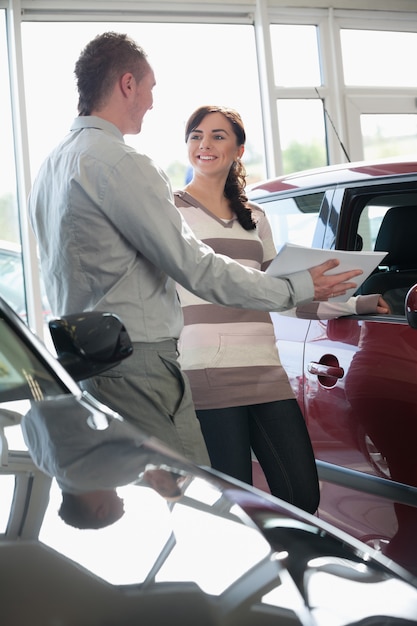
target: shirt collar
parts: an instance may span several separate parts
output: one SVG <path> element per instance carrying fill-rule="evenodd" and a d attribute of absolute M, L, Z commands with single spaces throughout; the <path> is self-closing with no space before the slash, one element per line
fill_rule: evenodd
<path fill-rule="evenodd" d="M 122 134 L 118 128 L 112 123 L 97 116 L 78 116 L 74 120 L 70 130 L 73 131 L 89 128 L 93 128 L 102 130 L 110 133 L 114 135 L 119 139 L 124 140 Z"/>

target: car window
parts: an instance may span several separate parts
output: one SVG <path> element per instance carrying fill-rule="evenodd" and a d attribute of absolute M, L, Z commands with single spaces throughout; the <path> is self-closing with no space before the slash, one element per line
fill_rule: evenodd
<path fill-rule="evenodd" d="M 286 242 L 299 245 L 312 246 L 313 239 L 318 217 L 325 193 L 324 191 L 314 193 L 300 194 L 289 197 L 271 199 L 267 197 L 263 199 L 257 199 L 257 203 L 259 203 L 265 211 L 271 225 L 275 245 L 277 249 Z"/>
<path fill-rule="evenodd" d="M 365 251 L 383 251 L 387 253 L 380 265 L 364 284 L 361 289 L 361 293 L 365 294 L 374 293 L 381 293 L 390 306 L 392 314 L 404 317 L 405 313 L 405 298 L 408 291 L 417 281 L 417 247 L 415 243 L 415 234 L 417 226 L 417 194 L 412 193 L 390 195 L 378 195 L 369 199 L 360 214 L 357 231 L 360 243 L 359 248 Z"/>
<path fill-rule="evenodd" d="M 372 200 L 368 205 L 366 205 L 361 214 L 358 227 L 358 233 L 361 238 L 361 249 L 364 251 L 373 251 L 375 248 L 375 243 L 384 215 L 388 211 L 388 207 L 379 205 L 376 200 Z"/>

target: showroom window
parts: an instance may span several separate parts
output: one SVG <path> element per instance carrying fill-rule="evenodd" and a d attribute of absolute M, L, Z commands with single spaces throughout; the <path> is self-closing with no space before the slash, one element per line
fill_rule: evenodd
<path fill-rule="evenodd" d="M 0 179 L 0 292 L 10 305 L 16 308 L 23 313 L 26 309 L 22 259 L 20 247 L 20 237 L 19 214 L 17 208 L 17 192 L 16 173 L 11 104 L 10 81 L 8 62 L 5 11 L 0 11 L 0 134 L 1 138 L 0 147 L 1 174 Z"/>
<path fill-rule="evenodd" d="M 284 87 L 300 87 L 308 85 L 320 86 L 322 82 L 321 77 L 317 35 L 317 27 L 313 25 L 294 25 L 272 24 L 270 28 L 271 32 L 271 43 L 274 67 L 275 84 Z"/>
<path fill-rule="evenodd" d="M 289 173 L 326 165 L 328 164 L 326 144 L 326 132 L 322 100 L 304 99 L 278 99 L 277 107 L 281 141 L 284 173 Z"/>
<path fill-rule="evenodd" d="M 268 0 L 260 0 L 240 7 L 215 3 L 215 7 L 191 3 L 186 12 L 179 3 L 172 3 L 172 11 L 155 8 L 154 15 L 142 10 L 142 3 L 132 3 L 132 15 L 122 14 L 116 2 L 85 4 L 69 9 L 68 3 L 57 0 L 47 10 L 36 1 L 0 0 L 0 6 L 9 8 L 0 12 L 0 120 L 2 171 L 0 186 L 0 238 L 20 246 L 19 212 L 24 216 L 24 196 L 43 159 L 67 132 L 76 113 L 77 102 L 73 67 L 82 47 L 95 35 L 106 30 L 121 30 L 133 36 L 147 51 L 157 77 L 154 109 L 147 113 L 140 136 L 126 136 L 126 141 L 153 158 L 168 174 L 174 187 L 183 186 L 187 173 L 187 158 L 183 132 L 186 119 L 197 106 L 208 103 L 229 105 L 240 111 L 247 130 L 247 142 L 244 160 L 248 173 L 248 184 L 267 177 L 332 163 L 398 155 L 415 157 L 417 146 L 416 72 L 409 70 L 417 50 L 417 24 L 415 12 L 351 10 L 279 6 Z M 25 95 L 25 108 L 15 122 L 16 152 L 26 165 L 17 201 L 10 90 L 7 62 L 12 58 L 18 59 L 16 73 Z M 26 281 L 21 282 L 23 303 L 29 302 L 29 318 L 33 318 L 32 301 L 40 311 L 40 298 L 28 272 L 32 265 L 33 249 L 27 254 L 27 237 L 23 236 Z M 7 51 L 6 24 L 16 24 L 15 35 L 16 50 Z M 268 69 L 258 72 L 258 61 Z M 27 299 L 22 291 L 25 282 L 28 294 Z M 4 18 L 9 10 L 11 21 Z M 271 47 L 263 45 L 271 39 Z"/>
<path fill-rule="evenodd" d="M 42 160 L 67 132 L 73 119 L 77 114 L 76 86 L 73 72 L 75 63 L 83 46 L 98 34 L 110 30 L 129 33 L 145 50 L 156 75 L 153 109 L 146 114 L 142 130 L 138 136 L 126 136 L 126 142 L 152 157 L 168 174 L 174 187 L 184 186 L 187 166 L 187 156 L 184 138 L 185 122 L 194 109 L 203 104 L 217 104 L 233 107 L 241 113 L 247 133 L 247 142 L 244 160 L 248 173 L 248 183 L 264 177 L 262 124 L 253 26 L 244 24 L 152 23 L 79 23 L 65 22 L 61 23 L 23 22 L 22 27 L 23 54 L 32 177 L 36 173 Z M 161 42 L 168 42 L 168 46 L 161 46 Z"/>
<path fill-rule="evenodd" d="M 417 109 L 416 102 L 417 72 L 412 70 L 412 59 L 417 58 L 417 33 L 376 30 L 363 30 L 342 28 L 340 32 L 344 80 L 351 108 L 349 123 L 354 129 L 354 117 L 359 114 L 359 127 L 363 149 L 362 156 L 366 159 L 375 159 L 399 156 L 414 158 L 417 151 Z M 363 54 L 363 50 L 371 50 L 373 54 Z"/>
<path fill-rule="evenodd" d="M 280 90 L 292 88 L 309 88 L 315 98 L 277 98 L 278 121 L 282 156 L 283 172 L 288 173 L 328 164 L 326 133 L 323 102 L 317 90 L 322 84 L 322 80 L 318 41 L 318 28 L 314 25 L 271 24 L 270 29 L 275 84 Z"/>
<path fill-rule="evenodd" d="M 341 29 L 340 34 L 343 60 L 344 80 L 346 85 L 370 87 L 372 86 L 417 87 L 417 72 L 412 70 L 413 60 L 417 58 L 417 33 L 350 29 Z"/>
<path fill-rule="evenodd" d="M 393 156 L 410 155 L 417 155 L 417 114 L 383 113 L 385 114 L 362 114 L 360 118 L 361 122 L 361 129 L 365 159 L 376 159 Z"/>

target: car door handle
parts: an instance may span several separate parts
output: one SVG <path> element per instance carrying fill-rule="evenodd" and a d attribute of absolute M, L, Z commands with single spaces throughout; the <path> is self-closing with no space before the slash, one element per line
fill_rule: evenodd
<path fill-rule="evenodd" d="M 336 366 L 332 366 L 314 362 L 310 362 L 307 369 L 309 373 L 322 377 L 329 377 L 339 379 L 343 378 L 344 374 L 344 369 L 340 367 Z"/>

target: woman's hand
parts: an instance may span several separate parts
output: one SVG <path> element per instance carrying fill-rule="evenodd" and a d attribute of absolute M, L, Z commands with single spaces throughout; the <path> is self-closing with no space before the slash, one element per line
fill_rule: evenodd
<path fill-rule="evenodd" d="M 381 295 L 378 300 L 377 309 L 376 308 L 376 313 L 381 314 L 388 314 L 391 312 L 389 306 L 385 300 L 384 300 Z"/>

